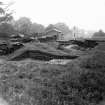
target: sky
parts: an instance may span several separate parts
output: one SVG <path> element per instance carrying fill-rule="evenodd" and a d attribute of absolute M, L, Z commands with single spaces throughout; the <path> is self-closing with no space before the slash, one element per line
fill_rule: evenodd
<path fill-rule="evenodd" d="M 103 29 L 101 30 L 105 31 L 105 0 L 2 0 L 5 1 L 12 1 L 16 2 L 12 6 L 11 8 L 15 11 L 14 16 L 15 19 L 17 19 L 21 17 L 28 17 L 34 22 L 45 25 L 46 27 L 49 24 L 54 24 L 59 22 L 63 22 L 66 23 L 71 29 L 74 26 L 78 26 L 76 27 L 81 28 L 87 30 L 96 30 Z"/>

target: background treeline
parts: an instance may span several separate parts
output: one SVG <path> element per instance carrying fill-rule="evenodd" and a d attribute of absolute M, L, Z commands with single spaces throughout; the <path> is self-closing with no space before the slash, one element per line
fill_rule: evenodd
<path fill-rule="evenodd" d="M 13 14 L 12 11 L 9 11 L 9 5 L 11 4 L 5 4 L 1 2 L 0 3 L 0 30 L 1 34 L 3 32 L 10 34 L 10 35 L 13 34 L 17 33 L 17 32 L 22 34 L 29 35 L 33 34 L 34 33 L 42 33 L 47 29 L 52 28 L 50 27 L 55 26 L 60 30 L 64 32 L 62 33 L 68 33 L 70 30 L 68 26 L 66 24 L 62 23 L 58 23 L 54 25 L 49 25 L 48 27 L 44 27 L 43 25 L 35 23 L 32 22 L 31 19 L 30 19 L 27 17 L 22 17 L 17 20 L 14 20 L 13 16 L 11 15 Z"/>
<path fill-rule="evenodd" d="M 46 27 L 41 24 L 36 23 L 31 21 L 31 19 L 27 17 L 22 17 L 17 20 L 14 20 L 13 15 L 13 11 L 9 10 L 10 6 L 12 5 L 11 3 L 5 4 L 2 2 L 0 2 L 0 33 L 4 32 L 10 35 L 13 34 L 22 33 L 20 34 L 29 35 L 27 36 L 35 34 L 34 35 L 36 34 L 34 33 L 42 33 L 46 30 L 50 28 L 55 27 L 63 33 L 66 38 L 67 36 L 67 40 L 70 35 L 72 38 L 72 33 L 73 29 L 71 29 L 64 23 L 58 23 L 51 25 L 53 24 L 51 24 Z M 101 36 L 104 34 L 105 36 L 105 34 L 101 29 L 100 31 L 95 33 L 93 36 L 95 35 L 96 37 L 98 33 L 99 36 Z M 80 35 L 80 37 L 85 37 L 85 35 Z"/>

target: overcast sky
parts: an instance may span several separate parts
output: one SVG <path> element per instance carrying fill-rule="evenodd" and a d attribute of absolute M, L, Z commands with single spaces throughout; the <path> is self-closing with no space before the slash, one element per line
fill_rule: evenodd
<path fill-rule="evenodd" d="M 17 19 L 24 16 L 28 17 L 33 21 L 42 24 L 46 26 L 51 23 L 54 24 L 58 22 L 65 22 L 70 28 L 75 25 L 76 26 L 80 28 L 82 28 L 88 30 L 96 30 L 103 29 L 105 32 L 105 0 L 8 0 L 11 1 L 15 1 L 15 5 L 14 3 L 13 8 L 14 9 L 16 13 L 14 15 L 15 19 Z M 5 1 L 9 1 L 7 0 L 2 0 Z"/>

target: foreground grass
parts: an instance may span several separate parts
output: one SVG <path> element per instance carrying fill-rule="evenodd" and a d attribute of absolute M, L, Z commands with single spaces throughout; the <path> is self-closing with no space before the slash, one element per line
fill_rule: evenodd
<path fill-rule="evenodd" d="M 0 92 L 4 99 L 5 99 L 12 105 L 44 105 L 48 105 L 49 101 L 51 104 L 51 99 L 53 104 L 54 102 L 52 101 L 56 100 L 52 98 L 55 98 L 55 90 L 53 84 L 54 82 L 49 83 L 54 79 L 55 81 L 56 79 L 59 75 L 64 73 L 66 71 L 62 68 L 66 68 L 60 66 L 40 63 L 34 62 L 29 61 L 29 62 L 24 61 L 22 62 L 6 62 L 5 64 L 1 64 L 0 69 Z"/>
<path fill-rule="evenodd" d="M 47 64 L 42 62 L 30 61 L 26 61 L 28 60 L 17 62 L 13 61 L 9 61 L 4 63 L 0 65 L 0 93 L 5 100 L 12 105 L 94 105 L 99 104 L 103 99 L 104 101 L 105 93 L 105 63 L 103 57 L 105 57 L 104 52 L 97 52 L 91 55 L 87 56 L 85 56 L 69 63 L 65 65 L 61 65 Z"/>
<path fill-rule="evenodd" d="M 47 64 L 31 61 L 23 61 L 21 62 L 5 62 L 5 64 L 1 64 L 0 69 L 0 92 L 4 99 L 6 99 L 10 104 L 11 105 L 57 105 L 66 104 L 67 100 L 63 96 L 62 98 L 63 94 L 64 93 L 60 92 L 60 86 L 63 90 L 62 84 L 63 78 L 70 72 L 69 76 L 75 74 L 75 71 L 72 70 L 73 68 L 73 64 L 72 64 L 68 66 L 54 65 Z M 71 92 L 73 91 L 75 92 L 75 88 L 74 90 L 68 90 L 66 91 L 70 91 L 71 96 L 70 96 L 72 99 L 72 95 L 77 93 L 74 93 Z M 70 71 L 70 67 L 69 66 L 71 66 L 71 70 Z M 77 76 L 76 74 L 75 76 Z M 64 99 L 62 99 L 63 97 Z"/>

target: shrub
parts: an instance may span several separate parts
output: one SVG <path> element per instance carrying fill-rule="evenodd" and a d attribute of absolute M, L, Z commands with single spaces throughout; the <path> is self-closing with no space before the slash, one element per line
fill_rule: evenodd
<path fill-rule="evenodd" d="M 82 88 L 81 95 L 84 99 L 89 101 L 90 102 L 98 103 L 103 100 L 104 100 L 105 94 L 105 58 L 104 60 L 105 56 L 105 55 L 103 51 L 95 51 L 90 57 L 88 54 L 88 56 L 80 61 L 80 66 L 82 70 L 83 68 L 82 74 L 80 76 L 79 80 L 81 84 Z"/>

